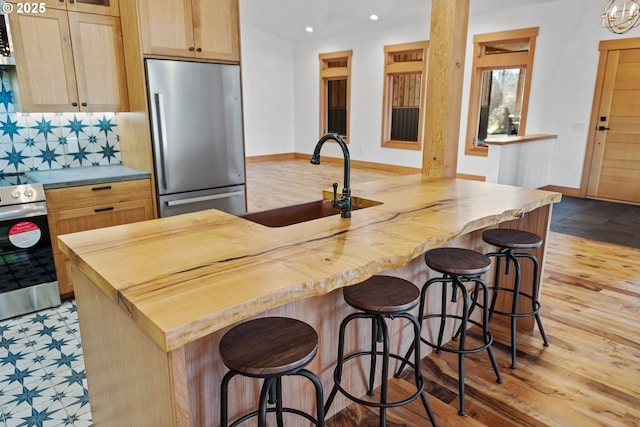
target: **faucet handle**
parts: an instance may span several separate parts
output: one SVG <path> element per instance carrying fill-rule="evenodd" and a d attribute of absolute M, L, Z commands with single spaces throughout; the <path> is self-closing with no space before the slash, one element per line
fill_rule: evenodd
<path fill-rule="evenodd" d="M 339 183 L 335 182 L 332 184 L 333 188 L 333 202 L 334 208 L 336 203 L 337 197 L 337 192 L 338 184 Z"/>

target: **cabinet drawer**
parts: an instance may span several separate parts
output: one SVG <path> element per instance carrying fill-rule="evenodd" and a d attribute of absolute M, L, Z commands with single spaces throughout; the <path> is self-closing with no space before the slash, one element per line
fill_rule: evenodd
<path fill-rule="evenodd" d="M 137 180 L 107 183 L 83 186 L 46 190 L 46 202 L 49 213 L 59 211 L 85 207 L 100 208 L 106 205 L 128 201 L 143 199 L 150 199 L 151 195 L 150 179 L 143 179 Z"/>
<path fill-rule="evenodd" d="M 152 218 L 152 207 L 151 198 L 107 204 L 50 212 L 48 216 L 50 227 L 52 237 L 65 234 L 124 224 L 146 220 Z M 60 252 L 58 247 L 57 240 L 52 238 L 52 243 L 54 254 Z"/>

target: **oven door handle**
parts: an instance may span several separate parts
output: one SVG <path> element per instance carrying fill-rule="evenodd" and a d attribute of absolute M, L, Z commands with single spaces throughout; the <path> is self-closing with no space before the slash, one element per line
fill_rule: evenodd
<path fill-rule="evenodd" d="M 14 207 L 9 210 L 0 210 L 0 221 L 17 219 L 47 214 L 46 205 L 43 203 L 35 203 L 25 207 L 16 208 Z"/>

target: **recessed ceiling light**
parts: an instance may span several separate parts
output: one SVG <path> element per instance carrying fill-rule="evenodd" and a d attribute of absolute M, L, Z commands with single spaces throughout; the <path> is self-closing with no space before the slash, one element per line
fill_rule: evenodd
<path fill-rule="evenodd" d="M 313 32 L 313 28 L 309 26 L 308 25 L 305 29 L 306 31 L 310 33 Z"/>
<path fill-rule="evenodd" d="M 378 15 L 374 14 L 370 15 L 370 20 L 376 21 L 377 19 L 378 21 Z"/>

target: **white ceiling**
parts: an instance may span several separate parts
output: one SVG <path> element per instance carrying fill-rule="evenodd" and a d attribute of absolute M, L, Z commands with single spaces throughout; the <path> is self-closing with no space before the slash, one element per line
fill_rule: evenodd
<path fill-rule="evenodd" d="M 315 40 L 400 26 L 417 26 L 430 20 L 431 0 L 240 0 L 241 21 L 294 42 L 308 40 Z M 470 0 L 470 14 L 483 14 L 493 11 L 558 0 Z M 379 21 L 370 21 L 369 16 L 376 13 L 379 17 Z M 313 34 L 305 31 L 306 25 L 314 28 Z"/>

